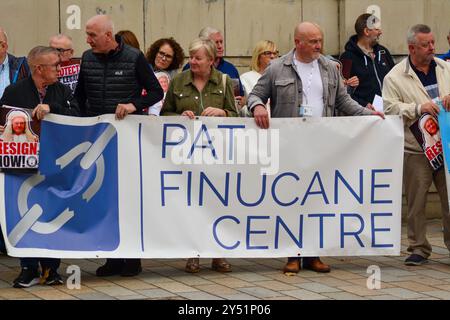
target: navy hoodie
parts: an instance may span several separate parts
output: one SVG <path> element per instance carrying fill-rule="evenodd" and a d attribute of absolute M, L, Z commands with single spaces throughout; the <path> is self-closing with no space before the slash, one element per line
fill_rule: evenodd
<path fill-rule="evenodd" d="M 348 79 L 354 76 L 359 77 L 359 86 L 355 89 L 351 95 L 351 97 L 361 105 L 365 107 L 368 103 L 372 103 L 376 94 L 381 96 L 383 80 L 387 73 L 392 69 L 395 64 L 388 49 L 378 44 L 374 47 L 375 59 L 373 60 L 361 50 L 357 44 L 357 35 L 353 35 L 349 40 L 345 46 L 345 52 L 339 57 L 343 68 L 342 72 L 345 79 Z"/>

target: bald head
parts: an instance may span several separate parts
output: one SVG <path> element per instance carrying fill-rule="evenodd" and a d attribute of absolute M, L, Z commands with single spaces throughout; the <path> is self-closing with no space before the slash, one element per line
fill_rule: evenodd
<path fill-rule="evenodd" d="M 318 33 L 322 33 L 320 26 L 314 23 L 310 22 L 300 22 L 296 27 L 294 33 L 294 38 L 303 40 L 310 34 L 320 32 Z"/>
<path fill-rule="evenodd" d="M 314 23 L 308 22 L 301 22 L 296 26 L 294 33 L 294 38 L 296 50 L 296 56 L 298 60 L 305 63 L 309 63 L 319 58 L 321 53 L 323 41 L 323 34 L 320 26 Z"/>
<path fill-rule="evenodd" d="M 110 17 L 106 15 L 98 15 L 89 19 L 86 25 L 86 33 L 87 37 L 86 41 L 91 47 L 94 53 L 103 53 L 105 54 L 112 50 L 114 50 L 118 45 L 114 37 L 114 25 Z"/>

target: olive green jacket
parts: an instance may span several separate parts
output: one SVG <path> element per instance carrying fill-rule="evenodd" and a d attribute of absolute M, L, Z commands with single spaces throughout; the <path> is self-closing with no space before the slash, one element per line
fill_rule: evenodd
<path fill-rule="evenodd" d="M 226 79 L 225 94 L 221 72 L 213 68 L 208 82 L 200 94 L 198 90 L 194 85 L 191 71 L 187 70 L 175 76 L 171 82 L 160 114 L 161 116 L 180 115 L 185 111 L 189 110 L 193 111 L 199 117 L 205 108 L 213 107 L 225 110 L 228 117 L 234 117 L 238 116 L 235 106 L 232 81 L 227 75 Z"/>

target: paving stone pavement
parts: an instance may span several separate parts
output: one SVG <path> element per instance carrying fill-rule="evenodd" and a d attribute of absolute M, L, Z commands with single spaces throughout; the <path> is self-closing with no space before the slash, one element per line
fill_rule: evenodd
<path fill-rule="evenodd" d="M 404 265 L 407 243 L 405 226 L 402 230 L 402 249 L 401 256 L 340 257 L 323 257 L 323 261 L 332 265 L 332 271 L 326 275 L 304 270 L 294 276 L 285 276 L 281 271 L 285 262 L 284 258 L 265 259 L 229 259 L 233 266 L 233 273 L 221 274 L 210 270 L 210 259 L 201 259 L 201 271 L 196 274 L 185 274 L 184 269 L 185 259 L 143 259 L 143 272 L 137 277 L 125 278 L 121 277 L 99 278 L 95 277 L 95 269 L 105 261 L 100 259 L 87 259 L 83 260 L 67 259 L 62 261 L 60 272 L 66 280 L 70 275 L 65 274 L 68 265 L 77 265 L 82 269 L 81 289 L 71 289 L 66 285 L 52 287 L 39 285 L 26 289 L 13 289 L 10 284 L 20 271 L 18 259 L 0 255 L 0 300 L 114 300 L 138 300 L 142 299 L 185 300 L 303 300 L 400 300 L 404 299 L 413 300 L 450 300 L 450 259 L 448 251 L 444 244 L 440 220 L 429 221 L 428 235 L 433 247 L 433 253 L 428 264 L 418 267 L 409 267 Z M 368 273 L 367 268 L 372 265 L 379 266 L 381 271 L 381 288 L 373 290 L 367 288 Z"/>

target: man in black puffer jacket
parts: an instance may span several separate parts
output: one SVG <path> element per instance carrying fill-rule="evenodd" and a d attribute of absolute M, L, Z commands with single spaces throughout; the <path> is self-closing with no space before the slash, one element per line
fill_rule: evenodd
<path fill-rule="evenodd" d="M 143 109 L 153 105 L 163 99 L 163 91 L 149 64 L 141 51 L 124 44 L 120 36 L 114 37 L 113 23 L 109 17 L 104 15 L 97 15 L 88 20 L 86 27 L 87 43 L 92 47 L 82 55 L 82 62 L 77 87 L 75 93 L 83 116 L 96 116 L 104 114 L 115 114 L 117 120 L 122 120 L 130 113 L 141 114 Z M 97 276 L 111 276 L 115 275 L 128 276 L 135 276 L 142 271 L 140 259 L 107 259 L 107 263 L 96 270 Z M 142 96 L 143 88 L 148 93 Z"/>
<path fill-rule="evenodd" d="M 81 111 L 84 116 L 97 116 L 103 114 L 115 114 L 119 120 L 124 118 L 129 113 L 141 114 L 142 109 L 154 104 L 163 98 L 163 91 L 150 66 L 141 51 L 124 44 L 120 36 L 114 37 L 113 24 L 109 17 L 102 15 L 92 17 L 86 24 L 87 43 L 93 48 L 83 53 L 79 78 L 75 95 L 79 103 Z M 143 88 L 147 91 L 147 95 L 142 95 Z"/>
<path fill-rule="evenodd" d="M 378 42 L 382 32 L 380 28 L 379 21 L 375 16 L 368 14 L 363 14 L 358 17 L 355 24 L 355 30 L 357 34 L 352 36 L 347 43 L 345 47 L 345 52 L 341 55 L 340 60 L 343 66 L 342 71 L 344 78 L 348 79 L 354 76 L 359 77 L 359 86 L 351 92 L 351 97 L 362 106 L 367 106 L 373 102 L 375 95 L 381 96 L 383 80 L 387 73 L 392 69 L 395 64 L 388 49 L 380 45 Z"/>

